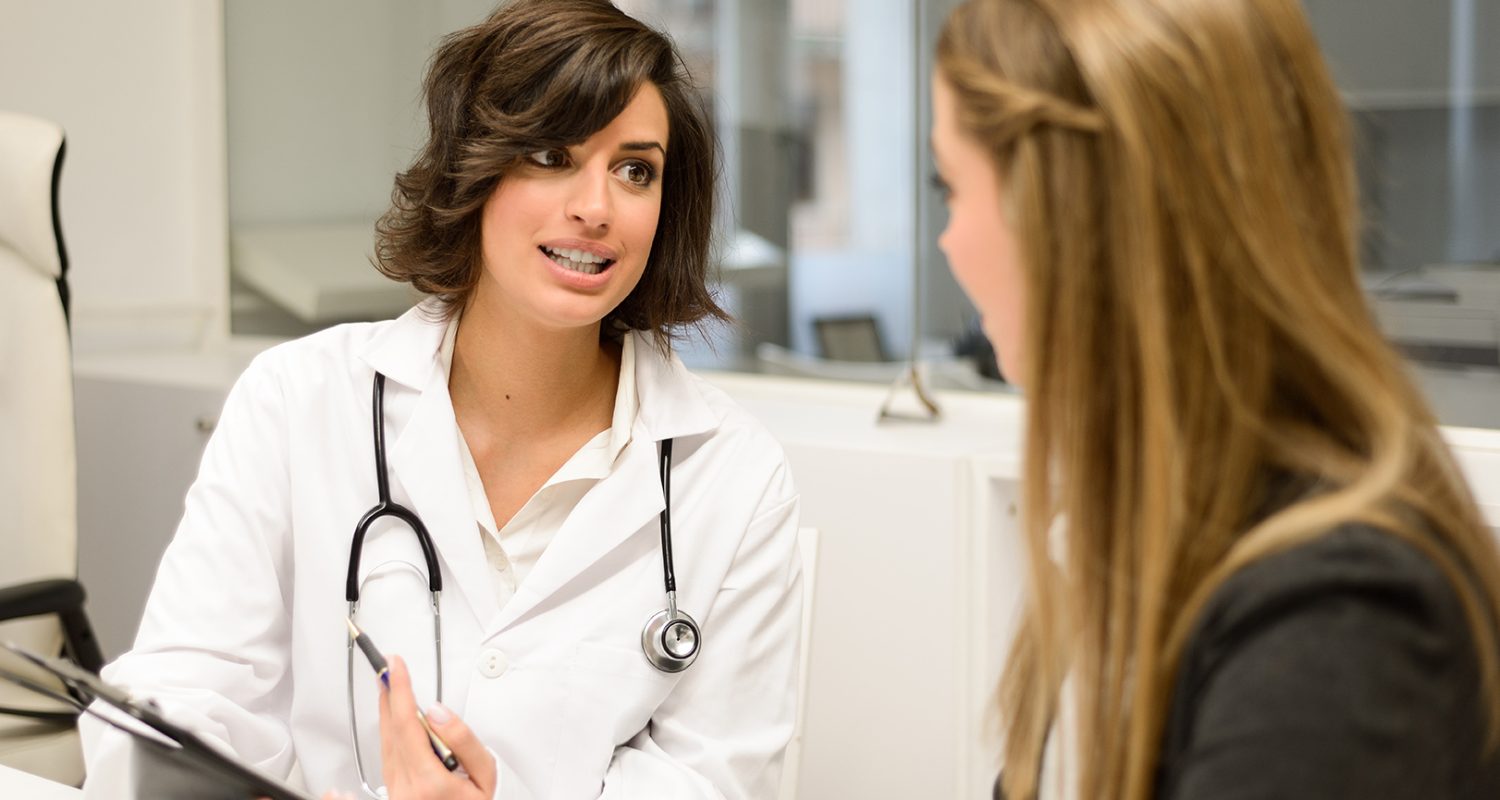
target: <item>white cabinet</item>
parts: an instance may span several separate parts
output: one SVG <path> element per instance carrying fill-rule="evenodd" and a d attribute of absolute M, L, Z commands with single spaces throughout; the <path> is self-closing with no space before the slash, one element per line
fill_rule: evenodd
<path fill-rule="evenodd" d="M 75 364 L 75 410 L 77 423 L 79 576 L 88 593 L 88 611 L 107 659 L 115 657 L 131 646 L 159 560 L 181 517 L 186 490 L 194 479 L 205 443 L 233 381 L 266 342 L 240 342 L 214 353 L 163 353 L 80 357 Z"/>
<path fill-rule="evenodd" d="M 820 529 L 820 547 L 800 780 L 800 797 L 923 798 L 987 798 L 999 765 L 993 695 L 1016 618 L 1025 571 L 1015 525 L 1023 403 L 1015 396 L 973 393 L 940 394 L 945 417 L 937 423 L 875 423 L 885 387 L 724 373 L 707 376 L 766 424 L 786 447 L 803 501 L 802 525 Z M 121 653 L 132 638 L 159 559 L 175 528 L 210 425 L 231 385 L 262 341 L 214 354 L 119 357 L 78 363 L 78 389 L 81 576 L 90 593 L 90 610 L 108 655 Z M 1446 434 L 1492 526 L 1500 530 L 1500 431 L 1448 428 Z"/>
<path fill-rule="evenodd" d="M 820 529 L 820 549 L 798 797 L 987 798 L 998 767 L 996 742 L 984 736 L 1000 662 L 1010 634 L 1020 577 L 1012 512 L 1022 404 L 1014 397 L 989 394 L 942 394 L 943 418 L 937 422 L 875 423 L 886 387 L 721 373 L 708 375 L 784 443 L 803 502 L 801 524 Z"/>

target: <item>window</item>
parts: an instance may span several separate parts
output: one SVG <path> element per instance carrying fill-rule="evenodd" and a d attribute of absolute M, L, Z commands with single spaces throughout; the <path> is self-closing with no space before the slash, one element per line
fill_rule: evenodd
<path fill-rule="evenodd" d="M 710 344 L 685 344 L 681 353 L 689 365 L 890 381 L 915 349 L 939 387 L 1003 388 L 958 352 L 985 351 L 974 315 L 935 244 L 946 212 L 923 178 L 930 170 L 928 77 L 936 31 L 957 0 L 618 0 L 622 9 L 670 33 L 709 99 L 726 158 L 718 292 L 741 324 L 714 329 Z M 295 335 L 344 319 L 390 317 L 413 299 L 368 266 L 373 220 L 386 208 L 392 175 L 408 162 L 425 128 L 418 90 L 426 58 L 440 37 L 489 13 L 490 0 L 449 0 L 416 4 L 395 0 L 226 0 L 233 326 L 235 332 Z M 1444 423 L 1500 428 L 1500 48 L 1500 5 L 1482 0 L 1305 1 L 1355 121 L 1367 226 L 1363 250 L 1366 286 L 1385 332 L 1405 352 Z M 824 351 L 818 330 L 858 317 L 890 363 L 843 362 Z"/>

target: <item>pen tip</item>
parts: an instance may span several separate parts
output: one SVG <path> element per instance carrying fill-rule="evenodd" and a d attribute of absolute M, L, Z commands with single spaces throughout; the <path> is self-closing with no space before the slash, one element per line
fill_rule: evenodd
<path fill-rule="evenodd" d="M 348 628 L 350 640 L 356 639 L 361 635 L 361 631 L 350 618 L 346 617 L 346 624 Z"/>

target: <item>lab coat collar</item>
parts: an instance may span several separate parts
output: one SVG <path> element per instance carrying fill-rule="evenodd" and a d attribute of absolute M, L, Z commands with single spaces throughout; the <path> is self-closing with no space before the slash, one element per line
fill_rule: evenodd
<path fill-rule="evenodd" d="M 414 396 L 406 387 L 388 387 L 386 421 L 394 429 L 398 423 L 401 405 L 412 409 L 392 448 L 389 463 L 396 480 L 405 488 L 416 514 L 424 520 L 439 555 L 453 581 L 479 620 L 487 620 L 498 610 L 490 569 L 473 515 L 471 501 L 464 473 L 459 433 L 446 381 L 440 369 L 431 369 L 427 386 Z"/>
<path fill-rule="evenodd" d="M 546 601 L 583 572 L 633 536 L 649 530 L 653 536 L 659 530 L 653 523 L 665 507 L 659 472 L 659 441 L 703 434 L 716 428 L 720 419 L 704 398 L 699 384 L 673 353 L 663 354 L 647 334 L 631 333 L 635 338 L 636 385 L 639 402 L 634 431 L 611 472 L 579 501 L 533 569 L 489 629 L 496 634 L 546 605 Z"/>
<path fill-rule="evenodd" d="M 636 438 L 644 437 L 647 444 L 653 447 L 655 442 L 707 433 L 718 426 L 721 415 L 708 405 L 697 378 L 693 377 L 674 353 L 663 354 L 650 335 L 632 331 L 635 340 L 636 388 L 639 403 L 636 420 Z"/>
<path fill-rule="evenodd" d="M 557 594 L 572 581 L 657 518 L 665 505 L 658 474 L 655 442 L 635 437 L 623 450 L 613 472 L 582 497 L 512 598 L 486 628 L 488 635 L 497 634 L 536 611 L 548 607 L 547 600 Z"/>
<path fill-rule="evenodd" d="M 696 380 L 673 353 L 663 353 L 649 335 L 633 331 L 636 391 L 639 404 L 636 433 L 654 441 L 703 434 L 717 427 L 720 417 L 707 403 Z M 361 353 L 361 358 L 375 370 L 410 388 L 422 391 L 431 383 L 443 382 L 439 356 L 447 324 L 437 299 L 429 298 L 406 312 L 374 335 Z"/>
<path fill-rule="evenodd" d="M 407 311 L 394 321 L 385 324 L 368 341 L 360 354 L 361 359 L 376 371 L 409 388 L 421 391 L 427 386 L 438 366 L 443 338 L 446 331 L 446 320 L 441 303 L 436 298 L 428 298 Z"/>
<path fill-rule="evenodd" d="M 454 582 L 478 619 L 488 619 L 497 608 L 483 547 L 472 518 L 460 451 L 461 444 L 445 376 L 439 366 L 440 350 L 446 324 L 440 303 L 429 298 L 393 321 L 380 324 L 358 356 L 375 371 L 386 376 L 384 423 L 395 438 L 390 445 L 389 467 L 397 483 L 406 490 L 412 509 L 423 521 L 446 568 L 445 597 L 451 599 Z"/>
<path fill-rule="evenodd" d="M 438 359 L 446 324 L 434 299 L 413 308 L 372 336 L 360 358 L 388 378 L 386 423 L 401 432 L 392 447 L 391 469 L 410 497 L 415 512 L 425 521 L 443 562 L 477 618 L 492 634 L 516 621 L 632 535 L 643 529 L 664 507 L 656 460 L 658 441 L 707 433 L 718 426 L 720 415 L 706 402 L 700 385 L 675 355 L 661 353 L 649 336 L 633 332 L 638 410 L 632 439 L 620 455 L 615 471 L 586 495 L 566 521 L 530 575 L 499 616 L 487 560 L 472 517 L 463 470 L 458 431 L 445 376 Z M 420 393 L 416 398 L 400 398 L 391 381 Z M 402 406 L 412 409 L 405 425 L 398 425 Z"/>

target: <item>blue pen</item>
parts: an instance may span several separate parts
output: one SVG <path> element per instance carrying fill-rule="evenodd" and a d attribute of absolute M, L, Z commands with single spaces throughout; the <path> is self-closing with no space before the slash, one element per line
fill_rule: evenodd
<path fill-rule="evenodd" d="M 345 617 L 351 639 L 365 655 L 380 680 L 389 690 L 389 669 L 386 661 L 371 639 L 350 619 Z M 459 762 L 451 750 L 432 728 L 422 711 L 417 709 L 417 718 L 426 732 L 434 752 L 449 771 L 458 769 Z"/>

